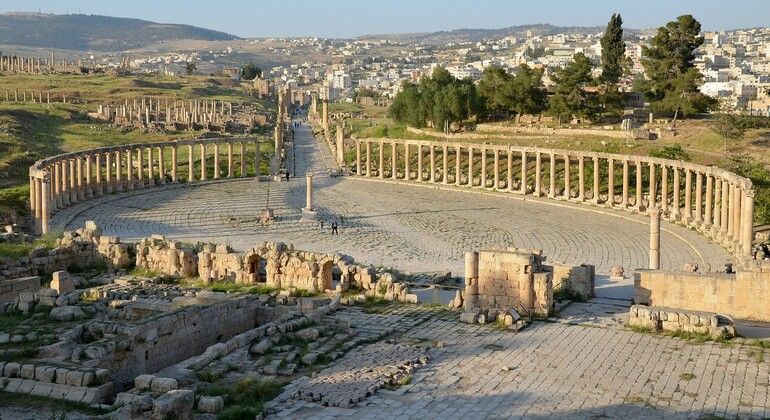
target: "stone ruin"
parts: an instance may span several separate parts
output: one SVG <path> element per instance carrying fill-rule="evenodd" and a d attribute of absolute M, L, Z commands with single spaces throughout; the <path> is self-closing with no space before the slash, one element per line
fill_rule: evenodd
<path fill-rule="evenodd" d="M 462 293 L 458 292 L 450 306 L 465 309 L 460 318 L 463 322 L 483 324 L 496 321 L 519 328 L 525 324 L 521 317 L 548 317 L 554 309 L 554 290 L 560 288 L 568 291 L 571 295 L 586 299 L 594 295 L 594 267 L 590 265 L 572 266 L 561 264 L 545 265 L 545 257 L 540 250 L 527 250 L 510 248 L 466 253 L 465 262 L 465 288 Z"/>

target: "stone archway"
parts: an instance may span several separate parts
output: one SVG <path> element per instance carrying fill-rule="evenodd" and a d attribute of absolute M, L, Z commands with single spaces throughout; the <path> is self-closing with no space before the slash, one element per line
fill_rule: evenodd
<path fill-rule="evenodd" d="M 264 273 L 265 267 L 265 263 L 264 259 L 257 254 L 252 254 L 247 257 L 245 266 L 248 281 L 252 283 L 256 283 L 258 282 L 263 283 L 267 281 L 266 276 Z"/>

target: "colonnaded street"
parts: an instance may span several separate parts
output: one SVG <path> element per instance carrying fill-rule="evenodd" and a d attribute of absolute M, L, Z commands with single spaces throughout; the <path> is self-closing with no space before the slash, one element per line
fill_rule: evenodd
<path fill-rule="evenodd" d="M 327 176 L 333 160 L 327 147 L 315 140 L 307 125 L 296 128 L 294 178 L 289 182 L 258 183 L 251 179 L 200 182 L 190 186 L 174 185 L 99 198 L 67 208 L 54 216 L 52 226 L 61 229 L 75 229 L 92 219 L 109 234 L 132 240 L 158 233 L 178 240 L 224 242 L 241 251 L 265 241 L 281 241 L 294 244 L 297 248 L 325 252 L 332 250 L 353 256 L 356 260 L 412 272 L 449 271 L 458 276 L 462 271 L 465 251 L 497 246 L 542 249 L 549 261 L 595 264 L 600 275 L 597 294 L 601 296 L 631 298 L 632 279 L 616 282 L 606 278 L 614 264 L 624 266 L 627 272 L 648 266 L 649 218 L 618 211 L 602 211 L 591 207 L 499 193 L 467 191 L 459 189 Z M 663 227 L 661 251 L 663 269 L 681 269 L 686 262 L 697 263 L 702 271 L 717 270 L 732 259 L 723 248 L 694 231 L 667 223 Z M 305 173 L 314 173 L 314 201 L 324 225 L 300 222 L 301 210 L 305 203 Z M 259 225 L 257 215 L 267 205 L 275 209 L 277 222 L 266 226 Z M 336 220 L 340 225 L 340 236 L 331 236 L 330 224 Z"/>

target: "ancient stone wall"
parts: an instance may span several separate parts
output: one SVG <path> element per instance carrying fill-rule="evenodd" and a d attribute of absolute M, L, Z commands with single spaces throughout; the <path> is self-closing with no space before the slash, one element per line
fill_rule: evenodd
<path fill-rule="evenodd" d="M 554 263 L 552 266 L 553 280 L 553 289 L 556 290 L 562 289 L 571 291 L 572 293 L 576 294 L 585 299 L 590 298 L 594 296 L 595 282 L 595 266 L 586 264 L 576 266 L 565 264 Z"/>
<path fill-rule="evenodd" d="M 734 326 L 730 325 L 730 320 L 724 319 L 713 313 L 694 311 L 652 306 L 634 305 L 630 308 L 629 325 L 638 327 L 647 328 L 652 331 L 691 332 L 710 335 L 714 338 L 735 336 Z"/>
<path fill-rule="evenodd" d="M 39 291 L 41 283 L 40 277 L 35 276 L 33 277 L 26 277 L 10 280 L 0 281 L 0 304 L 8 302 L 12 302 L 22 293 L 33 293 Z"/>
<path fill-rule="evenodd" d="M 700 273 L 640 270 L 635 273 L 635 303 L 656 306 L 729 315 L 738 319 L 745 319 L 770 322 L 770 270 L 752 271 L 740 271 L 736 274 Z"/>

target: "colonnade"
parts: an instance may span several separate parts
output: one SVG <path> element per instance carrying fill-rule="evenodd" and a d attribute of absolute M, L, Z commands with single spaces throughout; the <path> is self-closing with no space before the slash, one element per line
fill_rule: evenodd
<path fill-rule="evenodd" d="M 80 202 L 104 195 L 153 187 L 172 183 L 201 181 L 211 179 L 244 177 L 251 176 L 259 179 L 261 158 L 259 138 L 229 138 L 225 139 L 201 139 L 115 146 L 58 155 L 36 162 L 30 169 L 30 205 L 37 232 L 45 234 L 49 231 L 48 222 L 51 215 L 59 210 Z M 179 159 L 186 153 L 186 165 L 179 165 Z"/>
<path fill-rule="evenodd" d="M 473 143 L 387 139 L 357 139 L 354 169 L 358 176 L 424 183 L 435 183 L 545 197 L 646 214 L 659 205 L 665 220 L 693 228 L 723 245 L 737 256 L 750 257 L 753 232 L 754 190 L 751 181 L 723 169 L 679 161 L 639 156 Z"/>

